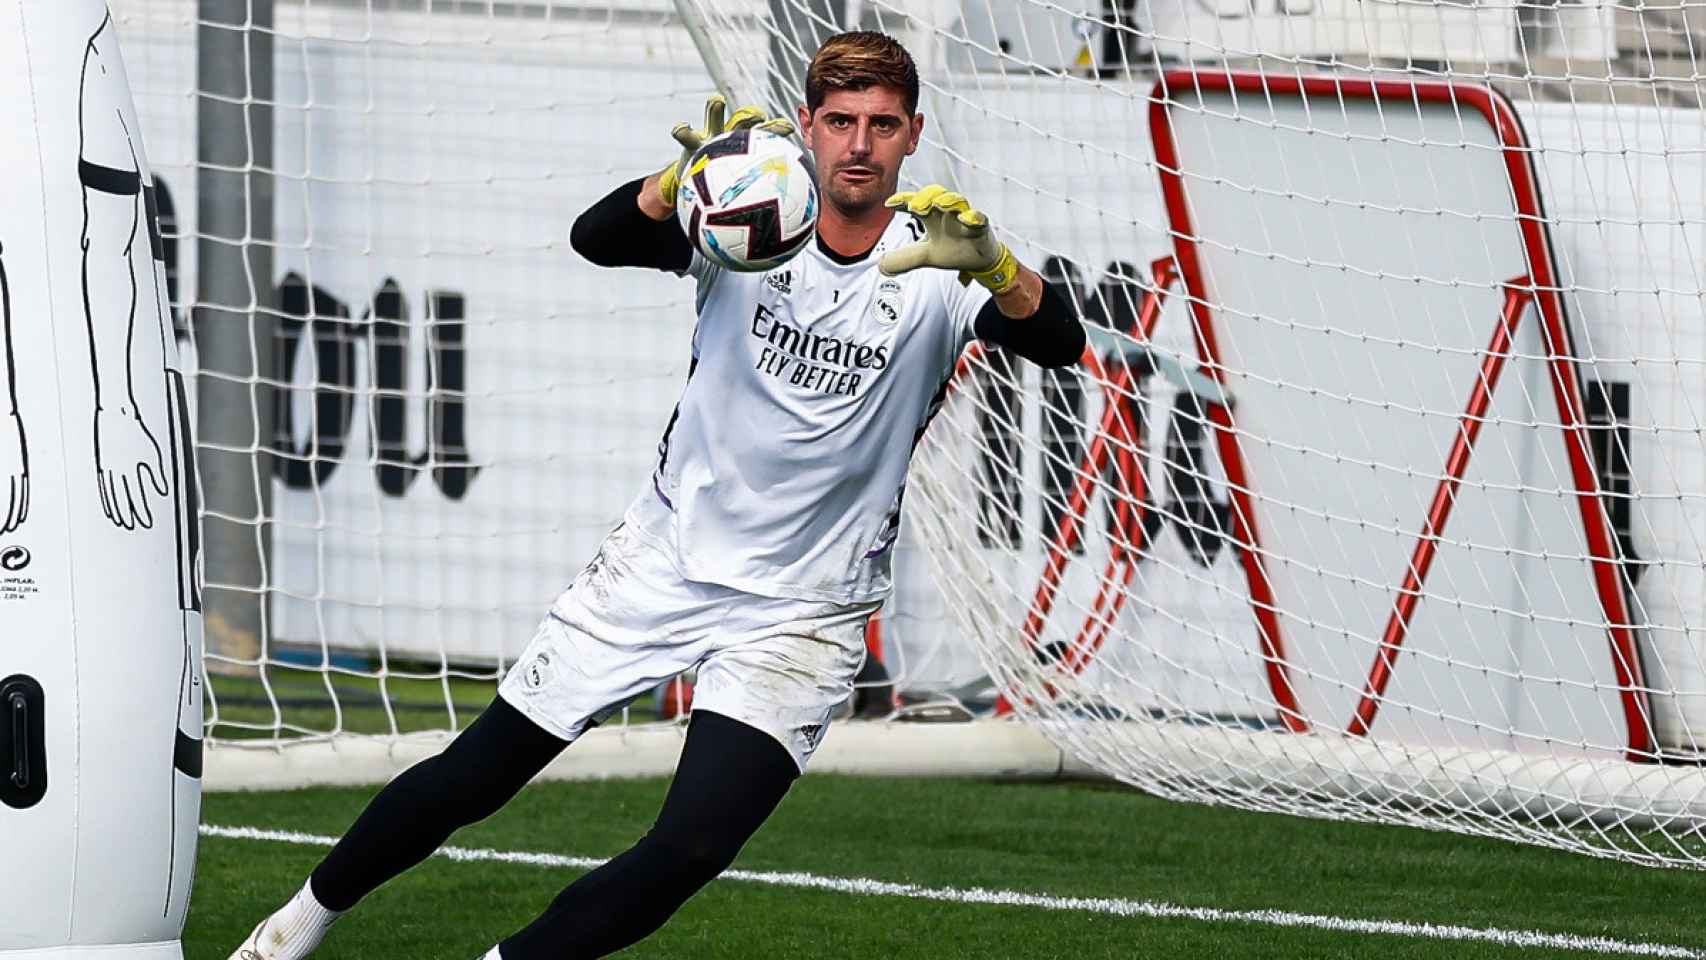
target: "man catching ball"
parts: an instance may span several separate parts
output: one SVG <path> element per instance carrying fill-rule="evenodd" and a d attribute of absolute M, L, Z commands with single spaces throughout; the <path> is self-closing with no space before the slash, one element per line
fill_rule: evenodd
<path fill-rule="evenodd" d="M 665 430 L 651 480 L 587 567 L 557 599 L 487 710 L 440 754 L 416 765 L 382 789 L 295 896 L 256 928 L 232 960 L 301 960 L 317 946 L 334 919 L 384 882 L 425 859 L 458 828 L 490 816 L 579 735 L 666 679 L 698 669 L 693 710 L 678 768 L 654 827 L 630 849 L 570 884 L 538 919 L 487 952 L 488 960 L 601 957 L 647 937 L 731 863 L 804 769 L 863 662 L 865 624 L 892 590 L 891 563 L 911 453 L 943 398 L 961 352 L 975 338 L 1050 368 L 1077 362 L 1086 337 L 1066 299 L 1012 255 L 966 198 L 937 186 L 897 194 L 901 164 L 917 149 L 924 126 L 916 67 L 902 45 L 882 33 L 854 32 L 830 37 L 812 59 L 797 127 L 813 158 L 823 201 L 814 241 L 792 260 L 766 273 L 734 273 L 695 253 L 674 216 L 682 163 L 698 145 L 728 130 L 755 127 L 790 135 L 794 124 L 711 99 L 703 129 L 675 128 L 682 156 L 659 173 L 619 187 L 580 216 L 570 237 L 576 251 L 598 265 L 666 270 L 696 280 L 698 315 L 688 381 Z"/>

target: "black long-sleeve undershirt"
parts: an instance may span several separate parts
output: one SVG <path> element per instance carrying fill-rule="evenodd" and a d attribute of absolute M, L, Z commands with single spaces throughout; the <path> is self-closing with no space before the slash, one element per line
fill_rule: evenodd
<path fill-rule="evenodd" d="M 573 226 L 570 240 L 574 250 L 593 264 L 608 267 L 641 267 L 683 273 L 691 263 L 692 247 L 674 218 L 656 222 L 639 209 L 637 201 L 644 179 L 623 184 L 582 213 Z M 1027 318 L 1011 318 L 1002 313 L 993 298 L 982 307 L 974 323 L 974 332 L 979 339 L 1006 349 L 1042 367 L 1063 367 L 1078 362 L 1086 343 L 1086 335 L 1072 307 L 1053 285 L 1045 281 L 1037 309 Z"/>
<path fill-rule="evenodd" d="M 1044 280 L 1038 307 L 1029 317 L 1011 318 L 1002 313 L 993 298 L 981 308 L 974 324 L 974 332 L 980 340 L 1003 347 L 1041 367 L 1054 368 L 1070 366 L 1079 361 L 1087 344 L 1087 335 L 1073 309 L 1052 283 Z"/>
<path fill-rule="evenodd" d="M 638 198 L 644 182 L 643 178 L 619 186 L 580 215 L 572 227 L 570 241 L 574 250 L 591 263 L 604 267 L 643 267 L 680 273 L 687 270 L 691 262 L 692 248 L 676 219 L 654 220 L 638 208 Z"/>

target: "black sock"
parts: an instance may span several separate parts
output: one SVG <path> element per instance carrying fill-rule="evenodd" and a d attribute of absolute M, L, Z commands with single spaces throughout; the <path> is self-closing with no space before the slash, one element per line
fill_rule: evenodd
<path fill-rule="evenodd" d="M 457 829 L 492 815 L 566 747 L 566 742 L 546 732 L 502 699 L 498 698 L 440 754 L 414 765 L 383 788 L 309 878 L 315 898 L 328 909 L 346 911 L 373 889 L 427 858 Z"/>
<path fill-rule="evenodd" d="M 730 865 L 742 847 L 776 807 L 800 773 L 792 757 L 775 738 L 746 724 L 700 709 L 693 713 L 680 762 L 655 825 L 635 846 L 568 886 L 536 921 L 499 945 L 504 960 L 577 960 L 604 956 L 633 944 L 658 929 L 690 897 Z"/>

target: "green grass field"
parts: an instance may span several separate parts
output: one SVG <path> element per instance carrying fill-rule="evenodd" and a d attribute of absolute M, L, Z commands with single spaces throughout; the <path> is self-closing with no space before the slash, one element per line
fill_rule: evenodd
<path fill-rule="evenodd" d="M 738 871 L 788 871 L 963 889 L 979 887 L 1055 896 L 1149 901 L 1221 911 L 1258 911 L 1611 938 L 1633 944 L 1677 946 L 1706 957 L 1706 874 L 1643 868 L 1502 843 L 1392 827 L 1334 824 L 1168 803 L 1112 787 L 1078 784 L 1029 785 L 815 776 L 804 779 L 736 863 Z M 1105 915 L 1078 910 L 947 902 L 774 885 L 724 877 L 698 896 L 659 934 L 622 955 L 653 958 L 915 957 L 924 960 L 963 958 L 1503 958 L 1593 955 L 1561 945 L 1521 947 L 1483 941 L 1298 927 L 1215 916 L 1192 918 Z M 318 957 L 475 960 L 492 944 L 531 919 L 579 870 L 508 862 L 461 862 L 438 857 L 379 891 L 339 923 Z M 497 816 L 452 838 L 455 846 L 600 858 L 616 854 L 646 829 L 664 793 L 664 781 L 532 786 Z M 291 894 L 325 849 L 303 843 L 204 836 L 185 943 L 188 960 L 222 960 L 257 920 Z M 289 793 L 208 795 L 202 816 L 207 825 L 335 835 L 350 823 L 370 790 L 316 789 Z"/>

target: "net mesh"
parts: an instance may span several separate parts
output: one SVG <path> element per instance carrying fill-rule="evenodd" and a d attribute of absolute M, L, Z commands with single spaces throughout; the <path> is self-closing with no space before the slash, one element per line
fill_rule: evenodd
<path fill-rule="evenodd" d="M 567 250 L 569 220 L 614 184 L 663 165 L 673 123 L 696 117 L 711 90 L 791 111 L 811 51 L 839 28 L 877 28 L 901 37 L 921 65 L 926 142 L 903 170 L 903 186 L 944 182 L 985 210 L 1020 258 L 1066 290 L 1093 332 L 1083 364 L 1053 372 L 975 345 L 917 456 L 882 647 L 889 678 L 908 699 L 994 699 L 1106 774 L 1178 799 L 1471 832 L 1653 863 L 1698 864 L 1706 782 L 1695 764 L 1706 723 L 1699 627 L 1706 622 L 1706 455 L 1699 409 L 1706 128 L 1699 115 L 1698 4 L 1347 2 L 886 2 L 379 3 L 277 3 L 272 24 L 271 150 L 243 143 L 276 192 L 272 234 L 240 239 L 270 250 L 271 373 L 246 382 L 281 396 L 263 449 L 275 453 L 270 505 L 238 520 L 270 538 L 264 583 L 229 583 L 208 563 L 212 733 L 228 738 L 333 737 L 456 728 L 480 707 L 544 609 L 638 492 L 686 369 L 691 290 L 669 278 L 599 272 Z M 205 332 L 187 321 L 198 301 L 196 6 L 172 0 L 114 2 L 153 167 L 175 197 L 177 302 L 191 347 Z M 258 647 L 220 642 L 219 591 L 265 598 Z"/>
<path fill-rule="evenodd" d="M 716 87 L 677 11 L 666 2 L 597 4 L 292 2 L 223 8 L 238 14 L 216 24 L 187 0 L 123 0 L 112 5 L 160 194 L 173 305 L 186 365 L 197 372 L 204 496 L 209 734 L 218 742 L 267 744 L 457 730 L 477 715 L 551 603 L 647 484 L 659 440 L 688 370 L 692 285 L 668 276 L 597 269 L 569 250 L 572 219 L 618 183 L 661 167 L 676 151 L 668 129 L 699 113 Z M 884 666 L 864 676 L 853 710 L 887 714 L 895 703 L 991 702 L 994 694 L 972 648 L 936 631 L 938 611 L 921 618 L 896 604 L 870 639 Z M 199 222 L 208 172 L 248 174 L 249 188 L 271 190 L 270 225 L 255 217 L 230 231 Z M 265 80 L 218 87 L 197 59 L 209 36 L 250 35 L 272 58 Z M 254 405 L 256 426 L 234 438 L 208 439 L 207 403 Z M 628 723 L 679 717 L 684 689 L 666 685 L 622 715 Z M 234 291 L 210 283 L 199 262 L 238 247 L 252 256 Z M 259 503 L 225 454 L 260 455 L 265 496 Z M 211 337 L 236 346 L 235 370 L 203 363 Z M 903 577 L 924 578 L 925 559 L 915 549 L 899 559 Z M 210 103 L 243 107 L 210 119 L 197 114 Z M 259 577 L 245 580 L 241 561 L 259 554 Z"/>
<path fill-rule="evenodd" d="M 786 56 L 728 56 L 733 88 L 782 104 L 800 98 L 797 57 L 838 26 L 863 26 L 900 34 L 924 64 L 926 145 L 902 173 L 909 185 L 941 181 L 988 210 L 1022 260 L 1071 290 L 1094 334 L 1079 369 L 1051 373 L 975 347 L 915 462 L 912 530 L 936 563 L 941 626 L 978 647 L 1012 710 L 1103 771 L 1162 795 L 1264 809 L 1453 829 L 1656 863 L 1698 863 L 1700 707 L 1700 428 L 1690 384 L 1700 357 L 1701 130 L 1689 6 L 1384 3 L 1112 3 L 1080 12 L 1045 4 L 863 5 L 850 11 L 777 1 L 761 10 L 709 0 L 696 6 L 734 50 L 757 19 Z"/>

